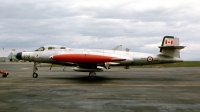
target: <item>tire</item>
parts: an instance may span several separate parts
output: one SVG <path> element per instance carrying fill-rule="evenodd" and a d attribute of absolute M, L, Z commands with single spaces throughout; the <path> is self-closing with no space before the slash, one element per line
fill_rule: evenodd
<path fill-rule="evenodd" d="M 33 73 L 32 77 L 33 75 L 33 78 L 37 78 L 38 76 L 38 74 L 37 73 Z"/>

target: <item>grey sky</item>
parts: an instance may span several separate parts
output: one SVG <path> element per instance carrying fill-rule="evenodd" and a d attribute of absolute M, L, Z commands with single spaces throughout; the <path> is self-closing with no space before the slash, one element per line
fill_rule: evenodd
<path fill-rule="evenodd" d="M 9 50 L 14 48 L 18 51 L 25 50 L 32 50 L 44 45 L 51 44 L 56 44 L 63 45 L 74 48 L 94 48 L 111 49 L 120 44 L 123 45 L 124 49 L 128 47 L 132 51 L 139 52 L 158 53 L 158 47 L 161 43 L 163 36 L 168 35 L 172 35 L 180 38 L 181 44 L 188 47 L 181 52 L 183 60 L 200 60 L 200 32 L 199 34 L 200 26 L 200 0 L 181 0 L 177 1 L 171 0 L 151 0 L 153 1 L 145 0 L 71 0 L 27 0 L 0 0 L 0 47 Z"/>

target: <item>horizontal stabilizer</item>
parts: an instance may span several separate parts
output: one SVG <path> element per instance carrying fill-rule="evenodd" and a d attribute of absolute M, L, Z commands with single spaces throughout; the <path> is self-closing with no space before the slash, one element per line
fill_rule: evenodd
<path fill-rule="evenodd" d="M 184 46 L 159 46 L 159 48 L 163 48 L 174 49 L 182 49 L 186 47 Z"/>
<path fill-rule="evenodd" d="M 180 46 L 179 43 L 179 38 L 177 38 L 173 36 L 165 36 L 163 39 L 161 46 L 159 46 L 160 50 L 160 51 L 163 55 L 171 57 L 175 57 L 180 58 L 180 50 L 186 47 L 184 46 Z"/>

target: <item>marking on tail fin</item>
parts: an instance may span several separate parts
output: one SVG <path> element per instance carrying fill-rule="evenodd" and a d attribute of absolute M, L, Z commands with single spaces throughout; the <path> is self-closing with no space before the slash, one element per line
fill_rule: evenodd
<path fill-rule="evenodd" d="M 165 36 L 163 39 L 161 46 L 169 46 L 168 43 L 168 41 L 171 46 L 172 46 L 173 43 L 174 45 L 173 38 L 174 40 L 174 36 Z M 162 52 L 162 48 L 161 47 L 160 52 Z M 166 40 L 166 38 L 167 38 L 167 39 Z M 170 41 L 169 42 L 169 40 L 170 40 Z"/>
<path fill-rule="evenodd" d="M 166 39 L 165 41 L 165 45 L 173 45 L 173 40 Z"/>

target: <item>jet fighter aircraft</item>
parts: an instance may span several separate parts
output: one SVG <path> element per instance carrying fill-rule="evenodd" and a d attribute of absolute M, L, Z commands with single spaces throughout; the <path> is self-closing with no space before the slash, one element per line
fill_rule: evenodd
<path fill-rule="evenodd" d="M 179 43 L 179 38 L 177 38 L 173 36 L 165 36 L 162 42 L 160 47 L 159 45 L 160 51 L 158 54 L 153 54 L 136 52 L 122 51 L 121 49 L 121 45 L 116 47 L 112 50 L 90 49 L 75 49 L 57 45 L 50 45 L 41 47 L 34 51 L 26 52 L 20 52 L 16 54 L 17 59 L 21 60 L 32 61 L 34 62 L 33 73 L 33 78 L 37 78 L 38 74 L 36 73 L 37 69 L 37 63 L 46 63 L 57 64 L 67 66 L 76 66 L 73 71 L 88 72 L 89 72 L 89 77 L 96 77 L 96 72 L 103 71 L 102 67 L 103 68 L 109 69 L 111 65 L 112 66 L 125 66 L 126 69 L 133 65 L 147 65 L 154 64 L 171 63 L 180 62 L 184 61 L 180 58 L 180 50 L 186 47 L 184 46 L 180 46 Z"/>

